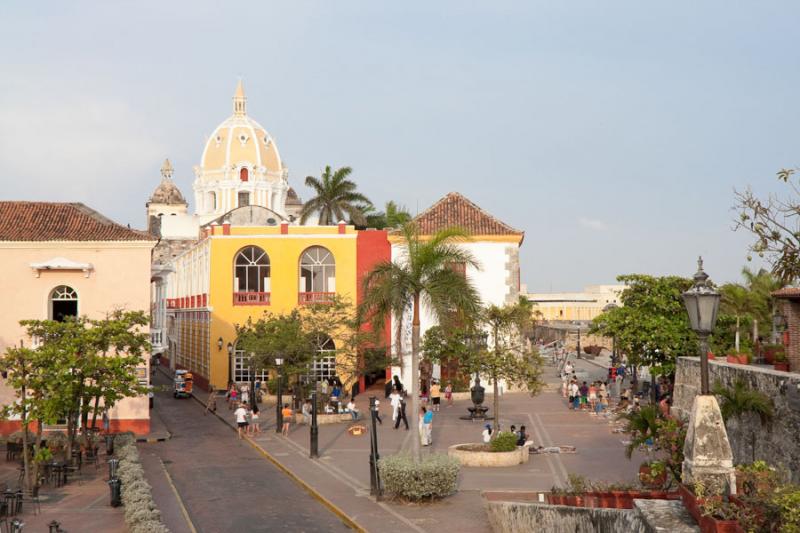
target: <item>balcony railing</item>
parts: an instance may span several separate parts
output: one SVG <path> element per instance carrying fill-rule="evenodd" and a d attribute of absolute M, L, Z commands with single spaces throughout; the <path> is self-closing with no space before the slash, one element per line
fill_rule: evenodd
<path fill-rule="evenodd" d="M 270 292 L 233 292 L 233 305 L 270 305 Z"/>
<path fill-rule="evenodd" d="M 161 329 L 154 329 L 150 331 L 151 339 L 151 345 L 155 347 L 161 347 L 163 340 L 163 333 Z"/>
<path fill-rule="evenodd" d="M 309 305 L 311 304 L 328 303 L 332 303 L 336 292 L 299 292 L 299 304 Z"/>

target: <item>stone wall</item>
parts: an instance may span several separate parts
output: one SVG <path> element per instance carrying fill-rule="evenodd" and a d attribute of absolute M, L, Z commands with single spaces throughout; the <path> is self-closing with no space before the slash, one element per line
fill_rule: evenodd
<path fill-rule="evenodd" d="M 647 531 L 645 524 L 632 509 L 615 509 L 572 507 L 568 506 L 513 502 L 486 502 L 486 508 L 489 521 L 494 533 L 513 533 L 524 532 L 557 533 L 565 532 L 584 533 L 643 532 Z"/>
<path fill-rule="evenodd" d="M 719 361 L 709 361 L 709 381 L 712 388 L 717 381 L 730 388 L 740 378 L 751 388 L 758 390 L 773 399 L 775 411 L 774 421 L 766 426 L 762 426 L 757 416 L 747 415 L 741 420 L 730 419 L 726 424 L 735 464 L 763 460 L 790 473 L 793 482 L 800 482 L 800 374 L 776 371 L 766 367 L 732 364 Z M 673 413 L 685 419 L 689 417 L 694 397 L 700 391 L 700 368 L 699 357 L 681 357 L 677 366 L 673 408 Z"/>

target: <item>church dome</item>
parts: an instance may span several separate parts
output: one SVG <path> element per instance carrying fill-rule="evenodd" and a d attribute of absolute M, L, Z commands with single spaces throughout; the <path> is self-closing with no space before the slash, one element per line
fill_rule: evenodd
<path fill-rule="evenodd" d="M 287 193 L 286 205 L 302 205 L 302 202 L 296 192 L 292 187 L 289 187 Z"/>
<path fill-rule="evenodd" d="M 160 183 L 156 188 L 150 198 L 148 204 L 179 205 L 187 206 L 187 203 L 177 186 L 172 180 L 173 168 L 169 160 L 165 159 L 161 169 L 162 179 Z"/>
<path fill-rule="evenodd" d="M 284 168 L 274 141 L 265 128 L 246 114 L 246 99 L 241 81 L 239 81 L 233 100 L 233 115 L 217 126 L 208 139 L 203 151 L 198 174 L 214 179 L 225 179 L 238 178 L 242 168 L 246 168 L 249 174 L 281 176 Z"/>

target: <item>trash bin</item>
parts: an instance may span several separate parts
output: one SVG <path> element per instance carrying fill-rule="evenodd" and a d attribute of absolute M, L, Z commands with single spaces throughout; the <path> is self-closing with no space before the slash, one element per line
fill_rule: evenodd
<path fill-rule="evenodd" d="M 105 438 L 106 451 L 106 455 L 113 455 L 114 451 L 114 436 L 112 435 L 106 435 Z"/>
<path fill-rule="evenodd" d="M 121 480 L 115 478 L 108 481 L 110 489 L 110 505 L 113 507 L 117 507 L 121 505 Z"/>
<path fill-rule="evenodd" d="M 111 459 L 108 461 L 109 471 L 109 480 L 115 479 L 117 476 L 117 469 L 119 465 L 119 459 Z"/>

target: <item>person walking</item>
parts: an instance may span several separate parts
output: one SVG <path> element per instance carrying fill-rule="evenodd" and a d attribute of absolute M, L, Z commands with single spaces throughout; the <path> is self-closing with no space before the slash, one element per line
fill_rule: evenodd
<path fill-rule="evenodd" d="M 399 392 L 402 393 L 404 389 L 403 385 L 400 380 L 399 376 L 395 375 L 393 378 L 394 383 L 393 384 L 394 388 Z"/>
<path fill-rule="evenodd" d="M 293 412 L 288 403 L 285 403 L 281 412 L 283 420 L 282 433 L 283 437 L 288 437 L 291 419 L 293 415 Z"/>
<path fill-rule="evenodd" d="M 398 420 L 399 410 L 401 399 L 401 395 L 399 391 L 395 388 L 390 395 L 390 404 L 392 408 L 392 419 L 395 424 L 395 430 L 398 426 L 397 422 Z"/>
<path fill-rule="evenodd" d="M 408 421 L 406 415 L 406 397 L 404 393 L 403 395 L 399 396 L 399 402 L 397 410 L 397 417 L 395 421 L 394 429 L 398 429 L 401 421 L 404 423 L 406 431 L 409 427 Z"/>
<path fill-rule="evenodd" d="M 241 398 L 241 402 L 249 406 L 250 404 L 250 395 L 249 386 L 245 385 L 242 387 Z"/>
<path fill-rule="evenodd" d="M 310 425 L 312 420 L 312 404 L 310 400 L 306 400 L 303 404 L 301 408 L 301 412 L 303 419 L 304 424 Z"/>
<path fill-rule="evenodd" d="M 374 410 L 377 422 L 381 425 L 382 425 L 382 420 L 380 416 L 380 411 L 379 409 L 380 405 L 380 401 L 377 397 L 375 400 L 374 406 Z"/>
<path fill-rule="evenodd" d="M 238 437 L 239 439 L 243 439 L 243 434 L 246 430 L 247 426 L 247 411 L 242 404 L 239 404 L 237 408 L 234 412 L 235 420 L 236 420 Z"/>
<path fill-rule="evenodd" d="M 450 382 L 448 382 L 445 389 L 445 397 L 447 404 L 448 408 L 453 406 L 453 388 Z"/>
<path fill-rule="evenodd" d="M 432 410 L 428 410 L 424 407 L 422 407 L 423 412 L 422 423 L 422 446 L 428 446 L 432 444 L 432 428 L 433 412 Z"/>
<path fill-rule="evenodd" d="M 204 416 L 208 414 L 209 411 L 216 414 L 217 405 L 216 403 L 217 399 L 217 395 L 215 390 L 213 386 L 210 386 L 209 391 L 209 395 L 206 406 L 204 412 Z"/>
<path fill-rule="evenodd" d="M 441 388 L 438 381 L 434 381 L 431 387 L 430 392 L 432 404 L 432 410 L 438 412 L 440 409 L 441 392 Z"/>
<path fill-rule="evenodd" d="M 352 420 L 358 420 L 359 416 L 359 412 L 354 401 L 355 400 L 351 398 L 346 407 L 347 409 L 351 415 Z"/>
<path fill-rule="evenodd" d="M 260 421 L 258 404 L 255 403 L 251 411 L 251 424 L 250 428 L 251 430 L 251 434 L 254 435 L 261 433 L 260 425 Z"/>
<path fill-rule="evenodd" d="M 238 405 L 238 392 L 234 383 L 233 385 L 232 383 L 231 388 L 229 394 L 229 410 L 234 406 Z"/>

